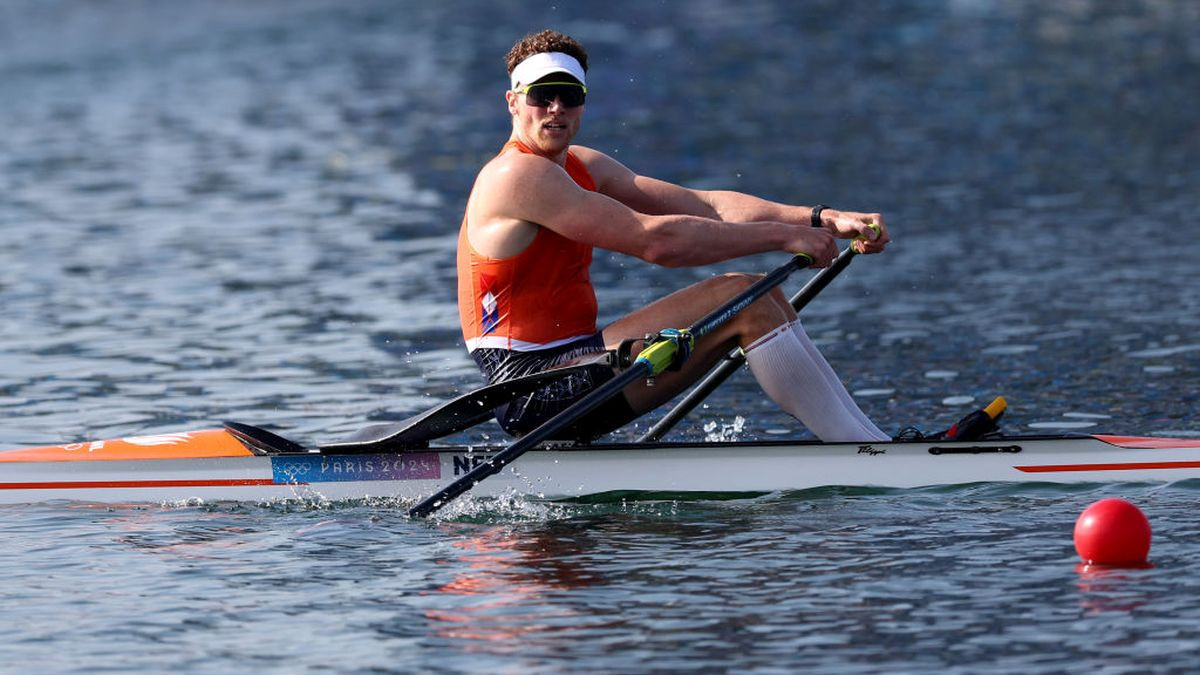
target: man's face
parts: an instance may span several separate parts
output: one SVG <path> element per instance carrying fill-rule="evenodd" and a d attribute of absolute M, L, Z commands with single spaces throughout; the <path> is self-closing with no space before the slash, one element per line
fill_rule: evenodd
<path fill-rule="evenodd" d="M 552 157 L 564 152 L 579 129 L 583 113 L 581 90 L 571 77 L 562 73 L 555 73 L 539 79 L 527 92 L 509 91 L 506 96 L 510 112 L 514 119 L 514 125 L 520 139 L 540 154 Z M 580 103 L 569 107 L 570 103 Z"/>

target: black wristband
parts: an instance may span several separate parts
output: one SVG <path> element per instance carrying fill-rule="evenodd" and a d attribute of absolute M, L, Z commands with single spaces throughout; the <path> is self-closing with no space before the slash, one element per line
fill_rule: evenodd
<path fill-rule="evenodd" d="M 812 207 L 811 216 L 811 223 L 813 227 L 822 227 L 821 216 L 822 211 L 828 207 L 819 203 L 818 205 Z"/>

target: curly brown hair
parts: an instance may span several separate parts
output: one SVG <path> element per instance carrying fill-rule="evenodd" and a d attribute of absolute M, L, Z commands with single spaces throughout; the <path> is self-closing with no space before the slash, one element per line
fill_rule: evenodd
<path fill-rule="evenodd" d="M 587 53 L 583 46 L 573 38 L 553 30 L 546 29 L 540 32 L 527 35 L 512 46 L 506 57 L 507 73 L 511 75 L 516 66 L 529 56 L 540 53 L 549 52 L 560 52 L 568 54 L 578 60 L 584 71 L 588 70 Z"/>

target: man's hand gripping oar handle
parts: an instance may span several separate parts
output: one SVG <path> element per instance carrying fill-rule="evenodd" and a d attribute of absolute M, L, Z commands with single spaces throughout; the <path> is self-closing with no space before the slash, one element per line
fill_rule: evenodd
<path fill-rule="evenodd" d="M 674 364 L 679 350 L 679 338 L 672 339 L 668 336 L 643 349 L 630 368 L 624 371 L 508 447 L 477 466 L 441 490 L 417 504 L 408 512 L 411 517 L 427 517 L 486 478 L 499 472 L 507 465 L 528 451 L 578 420 L 606 401 L 621 393 L 625 387 L 640 379 L 655 377 Z M 806 254 L 800 253 L 682 332 L 699 339 L 727 321 L 735 315 L 782 283 L 792 272 L 810 265 L 813 259 Z"/>

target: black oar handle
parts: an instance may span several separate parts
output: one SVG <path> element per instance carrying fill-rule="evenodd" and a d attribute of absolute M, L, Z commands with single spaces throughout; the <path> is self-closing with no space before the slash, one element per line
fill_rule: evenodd
<path fill-rule="evenodd" d="M 639 357 L 632 366 L 587 395 L 489 459 L 483 462 L 446 487 L 417 504 L 407 513 L 413 517 L 426 517 L 469 490 L 481 481 L 501 471 L 505 466 L 618 394 L 627 386 L 638 380 L 656 375 L 670 364 L 671 358 Z M 796 254 L 785 264 L 777 268 L 687 329 L 696 337 L 707 334 L 780 284 L 793 272 L 811 264 L 812 258 L 805 254 Z M 645 350 L 658 352 L 669 349 L 670 342 L 661 342 Z"/>
<path fill-rule="evenodd" d="M 637 440 L 641 443 L 657 442 L 742 366 L 745 359 L 744 353 L 739 349 L 734 349 L 694 388 L 662 418 Z M 798 312 L 804 307 L 832 281 L 850 262 L 856 254 L 852 246 L 842 251 L 831 265 L 814 276 L 790 300 L 793 309 Z"/>

